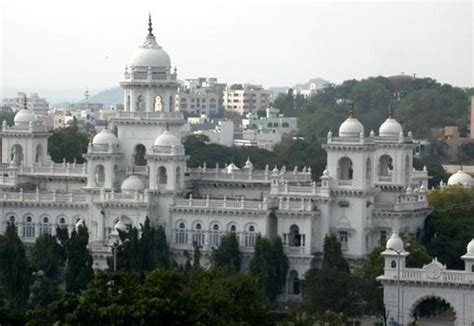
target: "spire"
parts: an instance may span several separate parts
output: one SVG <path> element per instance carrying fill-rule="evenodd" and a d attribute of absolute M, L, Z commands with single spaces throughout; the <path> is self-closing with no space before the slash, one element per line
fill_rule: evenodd
<path fill-rule="evenodd" d="M 149 12 L 148 27 L 148 36 L 154 36 L 152 32 L 153 31 L 152 24 L 151 15 Z"/>
<path fill-rule="evenodd" d="M 389 118 L 392 119 L 393 119 L 394 115 L 393 114 L 393 103 L 390 103 L 389 110 Z"/>

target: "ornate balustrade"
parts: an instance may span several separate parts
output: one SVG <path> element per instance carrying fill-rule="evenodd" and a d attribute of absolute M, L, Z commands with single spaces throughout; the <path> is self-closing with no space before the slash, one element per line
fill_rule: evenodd
<path fill-rule="evenodd" d="M 192 198 L 186 199 L 177 199 L 175 203 L 176 208 L 182 207 L 181 208 L 189 207 L 196 208 L 225 208 L 229 209 L 250 210 L 262 210 L 266 211 L 269 207 L 269 206 L 266 200 L 260 201 L 246 200 L 242 198 L 241 200 L 227 199 L 208 199 L 210 198 L 202 199 L 196 199 Z"/>
<path fill-rule="evenodd" d="M 264 181 L 268 182 L 275 176 L 289 182 L 308 182 L 312 181 L 311 176 L 311 172 L 292 172 L 294 171 L 283 172 L 273 175 L 271 171 L 253 170 L 245 170 L 228 172 L 218 168 L 217 169 L 197 168 L 188 168 L 186 172 L 192 176 L 204 180 L 217 180 L 256 181 Z"/>
<path fill-rule="evenodd" d="M 20 192 L 4 192 L 0 194 L 0 200 L 4 202 L 31 202 L 40 203 L 44 202 L 63 203 L 87 203 L 87 199 L 85 194 L 81 193 L 68 193 L 46 192 L 41 192 L 37 191 L 32 193 L 23 192 L 21 189 Z"/>
<path fill-rule="evenodd" d="M 31 167 L 27 167 L 21 166 L 18 167 L 18 174 L 23 175 L 52 175 L 71 176 L 75 176 L 86 177 L 87 173 L 87 164 L 65 163 L 52 163 L 49 165 L 35 165 Z"/>
<path fill-rule="evenodd" d="M 474 285 L 474 273 L 464 271 L 452 270 L 447 270 L 443 268 L 437 268 L 431 269 L 430 265 L 424 266 L 427 268 L 406 268 L 400 270 L 400 281 L 417 282 L 435 282 L 446 283 L 467 284 Z M 385 270 L 385 273 L 382 277 L 386 279 L 397 280 L 398 274 L 397 268 L 392 270 Z"/>
<path fill-rule="evenodd" d="M 134 193 L 127 193 L 109 192 L 101 191 L 100 194 L 94 195 L 93 202 L 114 203 L 127 203 L 144 204 L 149 203 L 150 199 L 148 190 L 143 193 L 136 192 Z"/>
<path fill-rule="evenodd" d="M 148 112 L 126 111 L 117 111 L 115 117 L 112 119 L 131 119 L 131 118 L 135 119 L 148 120 L 183 120 L 184 118 L 183 114 L 177 111 L 171 112 Z"/>

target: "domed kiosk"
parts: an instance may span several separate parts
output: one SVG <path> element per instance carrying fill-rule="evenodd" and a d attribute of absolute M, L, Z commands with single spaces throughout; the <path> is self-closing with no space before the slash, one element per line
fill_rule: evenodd
<path fill-rule="evenodd" d="M 137 48 L 132 55 L 125 70 L 124 81 L 120 83 L 124 90 L 124 111 L 141 112 L 170 112 L 175 110 L 175 100 L 178 87 L 176 68 L 172 72 L 171 65 L 171 60 L 169 55 L 158 43 L 153 32 L 151 17 L 149 15 L 148 28 L 148 33 L 143 44 Z"/>

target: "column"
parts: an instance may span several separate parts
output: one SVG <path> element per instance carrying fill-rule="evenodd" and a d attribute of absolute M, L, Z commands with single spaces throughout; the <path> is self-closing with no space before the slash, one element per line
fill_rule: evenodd
<path fill-rule="evenodd" d="M 148 89 L 147 91 L 146 106 L 146 112 L 153 112 L 154 110 L 154 95 L 152 89 Z"/>
<path fill-rule="evenodd" d="M 129 92 L 130 92 L 130 98 L 129 111 L 134 112 L 136 111 L 136 97 L 135 92 L 132 88 Z"/>
<path fill-rule="evenodd" d="M 128 96 L 129 92 L 126 88 L 124 91 L 124 111 L 128 111 L 130 110 L 128 100 Z"/>

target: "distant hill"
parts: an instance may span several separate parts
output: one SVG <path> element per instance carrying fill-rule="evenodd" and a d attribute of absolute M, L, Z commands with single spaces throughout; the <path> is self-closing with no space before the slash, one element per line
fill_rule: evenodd
<path fill-rule="evenodd" d="M 107 89 L 89 97 L 89 102 L 92 103 L 103 103 L 105 107 L 112 105 L 121 104 L 123 104 L 123 92 L 121 87 L 116 87 L 108 89 Z"/>

